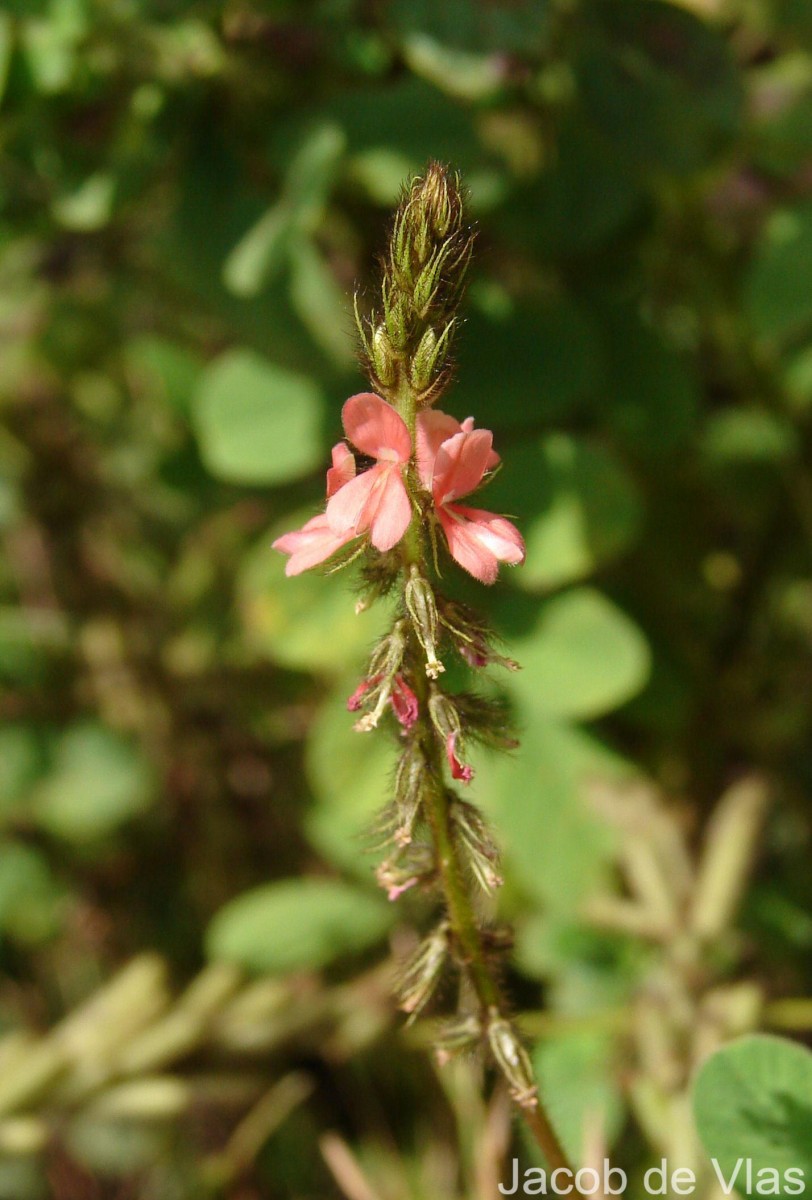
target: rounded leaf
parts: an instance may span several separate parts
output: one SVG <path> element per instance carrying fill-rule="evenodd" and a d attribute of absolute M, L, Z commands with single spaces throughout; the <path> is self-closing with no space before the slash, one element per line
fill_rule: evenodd
<path fill-rule="evenodd" d="M 640 691 L 648 679 L 650 668 L 650 652 L 644 636 L 632 620 L 600 592 L 589 588 L 579 588 L 551 598 L 540 607 L 535 625 L 529 634 L 511 642 L 511 654 L 524 668 L 510 680 L 512 688 L 534 714 L 581 719 L 592 719 L 622 705 Z"/>
<path fill-rule="evenodd" d="M 251 351 L 241 349 L 227 352 L 211 364 L 203 373 L 194 396 L 193 415 L 203 459 L 210 472 L 231 483 L 262 485 L 287 482 L 315 469 L 322 460 L 320 424 L 323 403 L 321 389 L 310 379 L 274 364 Z"/>
<path fill-rule="evenodd" d="M 301 879 L 270 883 L 246 892 L 232 900 L 215 916 L 208 929 L 206 939 L 207 952 L 211 958 L 233 962 L 251 971 L 274 974 L 321 968 L 342 955 L 362 951 L 380 940 L 389 926 L 392 913 L 383 901 L 347 884 L 332 880 Z"/>
<path fill-rule="evenodd" d="M 698 1134 L 709 1156 L 715 1159 L 724 1178 L 730 1181 L 740 1161 L 752 1161 L 752 1185 L 749 1192 L 743 1164 L 733 1185 L 740 1194 L 786 1194 L 781 1187 L 770 1191 L 766 1174 L 759 1189 L 758 1171 L 784 1172 L 790 1169 L 802 1172 L 805 1181 L 812 1180 L 812 1053 L 805 1047 L 774 1035 L 752 1035 L 732 1042 L 713 1054 L 701 1067 L 694 1084 L 693 1105 Z"/>

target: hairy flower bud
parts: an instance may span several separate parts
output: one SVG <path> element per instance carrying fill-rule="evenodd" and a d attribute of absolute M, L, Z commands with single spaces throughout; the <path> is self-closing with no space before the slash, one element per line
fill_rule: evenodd
<path fill-rule="evenodd" d="M 419 817 L 424 797 L 424 791 L 428 781 L 428 768 L 419 743 L 416 739 L 408 742 L 400 758 L 396 769 L 394 790 L 395 796 L 396 827 L 393 835 L 395 843 L 401 847 L 411 842 L 414 827 Z"/>
<path fill-rule="evenodd" d="M 379 325 L 375 330 L 372 336 L 370 355 L 373 366 L 378 382 L 386 387 L 394 383 L 397 375 L 397 366 L 392 347 L 384 325 Z"/>
<path fill-rule="evenodd" d="M 500 1015 L 497 1009 L 492 1008 L 489 1013 L 487 1029 L 488 1040 L 494 1059 L 507 1080 L 514 1100 L 523 1107 L 533 1108 L 537 1106 L 537 1088 L 534 1081 L 532 1067 L 526 1050 L 512 1024 Z"/>
<path fill-rule="evenodd" d="M 468 783 L 474 776 L 473 769 L 458 757 L 458 745 L 462 740 L 462 729 L 459 712 L 453 700 L 448 696 L 432 687 L 429 702 L 429 710 L 432 723 L 445 744 L 447 761 L 453 778 Z"/>
<path fill-rule="evenodd" d="M 446 1022 L 440 1027 L 436 1037 L 436 1055 L 439 1065 L 443 1066 L 456 1056 L 473 1050 L 481 1041 L 483 1032 L 481 1023 L 477 1016 L 470 1014 L 459 1016 Z"/>
<path fill-rule="evenodd" d="M 475 806 L 456 797 L 452 797 L 450 808 L 451 817 L 465 858 L 473 874 L 485 892 L 491 892 L 502 885 L 503 881 L 497 870 L 499 852 L 483 817 Z"/>
<path fill-rule="evenodd" d="M 422 942 L 415 953 L 402 969 L 398 983 L 401 1008 L 410 1015 L 412 1020 L 419 1013 L 431 997 L 438 982 L 449 955 L 449 924 L 444 921 Z"/>
<path fill-rule="evenodd" d="M 435 680 L 445 669 L 438 657 L 437 646 L 439 623 L 438 611 L 433 588 L 420 572 L 416 566 L 412 565 L 404 594 L 405 604 L 417 637 L 427 656 L 425 668 L 427 676 Z"/>

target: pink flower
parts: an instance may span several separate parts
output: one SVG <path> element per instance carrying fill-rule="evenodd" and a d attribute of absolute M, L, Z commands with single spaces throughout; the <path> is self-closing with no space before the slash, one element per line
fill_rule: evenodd
<path fill-rule="evenodd" d="M 359 711 L 364 705 L 367 694 L 372 690 L 376 690 L 377 708 L 383 709 L 389 704 L 402 728 L 408 732 L 417 720 L 419 712 L 417 697 L 402 675 L 398 673 L 385 681 L 382 673 L 361 681 L 346 703 L 348 711 L 353 712 Z"/>
<path fill-rule="evenodd" d="M 359 451 L 377 460 L 374 466 L 342 484 L 329 500 L 326 511 L 327 521 L 336 535 L 356 536 L 369 530 L 371 543 L 380 551 L 389 550 L 401 540 L 409 524 L 412 511 L 409 496 L 402 476 L 411 456 L 411 440 L 406 424 L 396 411 L 380 397 L 372 393 L 361 393 L 350 398 L 343 407 L 342 418 L 347 437 Z"/>
<path fill-rule="evenodd" d="M 320 514 L 308 521 L 301 529 L 290 532 L 276 539 L 272 544 L 274 549 L 290 555 L 285 571 L 287 576 L 295 576 L 323 562 L 353 538 L 353 533 L 337 534 L 329 525 L 325 514 Z"/>
<path fill-rule="evenodd" d="M 418 700 L 414 692 L 405 681 L 402 675 L 398 674 L 395 678 L 391 698 L 392 707 L 397 719 L 404 730 L 409 731 L 415 723 L 419 714 Z"/>
<path fill-rule="evenodd" d="M 444 531 L 452 557 L 466 570 L 483 583 L 492 584 L 497 576 L 499 563 L 519 564 L 525 560 L 525 547 L 521 535 L 510 521 L 493 513 L 460 505 L 453 502 L 479 487 L 486 472 L 498 464 L 499 459 L 492 447 L 492 433 L 487 430 L 474 430 L 472 417 L 460 424 L 446 413 L 428 410 L 419 414 L 417 420 L 417 457 L 418 471 L 424 487 L 432 493 L 437 517 Z"/>
<path fill-rule="evenodd" d="M 321 514 L 306 522 L 302 528 L 283 535 L 273 542 L 273 548 L 291 556 L 286 566 L 286 575 L 295 576 L 323 562 L 354 537 L 352 532 L 337 533 L 329 524 L 325 513 Z M 327 496 L 330 497 L 355 476 L 356 469 L 354 456 L 343 441 L 332 447 L 332 466 L 327 472 Z"/>
<path fill-rule="evenodd" d="M 458 757 L 456 751 L 456 746 L 458 735 L 456 732 L 450 732 L 446 738 L 446 755 L 452 778 L 468 783 L 473 779 L 474 773 L 473 768 L 468 764 L 462 762 Z"/>

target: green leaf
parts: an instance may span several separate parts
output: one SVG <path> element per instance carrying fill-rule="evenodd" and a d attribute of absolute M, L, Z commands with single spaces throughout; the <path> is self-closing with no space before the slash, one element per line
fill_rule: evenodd
<path fill-rule="evenodd" d="M 230 291 L 241 298 L 253 297 L 281 270 L 287 256 L 290 238 L 294 227 L 294 218 L 289 209 L 278 204 L 271 207 L 244 235 L 230 253 L 223 266 L 223 282 Z"/>
<path fill-rule="evenodd" d="M 40 851 L 12 840 L 1 840 L 0 845 L 0 931 L 23 943 L 36 944 L 53 934 L 57 927 L 57 907 L 62 893 Z"/>
<path fill-rule="evenodd" d="M 228 960 L 256 972 L 279 974 L 305 969 L 319 969 L 345 954 L 356 953 L 375 945 L 384 935 L 391 921 L 391 911 L 384 902 L 350 885 L 332 880 L 300 879 L 267 884 L 240 895 L 230 902 L 215 916 L 206 934 L 207 953 L 211 958 Z"/>
<path fill-rule="evenodd" d="M 359 682 L 357 676 L 344 681 L 320 712 L 310 731 L 306 751 L 306 771 L 317 803 L 305 819 L 305 830 L 310 841 L 327 860 L 367 880 L 372 876 L 374 860 L 366 853 L 364 837 L 373 824 L 375 815 L 387 802 L 391 789 L 391 780 L 397 748 L 391 739 L 371 733 L 358 733 L 353 728 L 354 717 L 346 709 L 346 698 Z"/>
<path fill-rule="evenodd" d="M 563 119 L 559 130 L 554 153 L 545 164 L 540 176 L 519 189 L 497 219 L 507 238 L 522 256 L 533 250 L 553 260 L 593 250 L 617 235 L 642 208 L 643 197 L 637 182 L 619 163 L 612 147 L 584 122 L 582 113 Z M 574 360 L 565 364 L 576 370 L 579 364 Z"/>
<path fill-rule="evenodd" d="M 44 759 L 42 740 L 35 729 L 22 723 L 9 723 L 0 728 L 0 821 L 24 815 L 24 804 L 35 783 L 43 771 Z"/>
<path fill-rule="evenodd" d="M 348 367 L 355 359 L 355 338 L 349 298 L 338 284 L 332 271 L 321 253 L 309 238 L 299 238 L 291 247 L 291 300 L 294 308 L 316 344 L 320 346 L 328 358 L 339 367 Z"/>
<path fill-rule="evenodd" d="M 190 411 L 194 389 L 202 370 L 202 364 L 198 356 L 184 346 L 157 335 L 145 334 L 128 342 L 123 350 L 127 369 L 134 377 L 138 385 L 152 397 L 156 397 L 175 411 L 184 415 Z"/>
<path fill-rule="evenodd" d="M 592 719 L 620 706 L 640 691 L 647 681 L 650 669 L 650 654 L 644 635 L 627 616 L 599 591 L 584 587 L 550 598 L 541 605 L 532 630 L 521 637 L 511 639 L 511 654 L 524 668 L 510 680 L 510 687 L 534 715 L 586 719 Z"/>
<path fill-rule="evenodd" d="M 595 413 L 621 436 L 629 449 L 642 455 L 668 452 L 685 443 L 694 431 L 700 402 L 700 387 L 695 364 L 686 356 L 678 354 L 663 338 L 660 332 L 642 321 L 638 313 L 631 306 L 602 307 L 600 311 L 607 375 L 605 387 L 596 400 Z"/>
<path fill-rule="evenodd" d="M 313 512 L 295 512 L 282 522 L 250 552 L 244 561 L 238 581 L 238 603 L 244 629 L 251 646 L 286 667 L 323 673 L 343 671 L 352 665 L 360 666 L 364 651 L 392 620 L 386 603 L 359 614 L 355 612 L 355 598 L 352 587 L 356 572 L 351 568 L 329 577 L 312 570 L 291 578 L 285 576 L 286 556 L 271 548 L 273 540 L 284 532 L 300 527 Z"/>
<path fill-rule="evenodd" d="M 535 718 L 521 721 L 522 743 L 516 754 L 509 757 L 484 757 L 475 781 L 476 797 L 491 815 L 504 848 L 506 882 L 518 884 L 529 897 L 544 905 L 548 914 L 577 912 L 585 897 L 600 886 L 607 873 L 612 842 L 610 831 L 597 821 L 584 803 L 584 786 L 592 778 L 629 776 L 630 768 L 590 735 L 566 725 Z"/>
<path fill-rule="evenodd" d="M 396 32 L 428 36 L 440 43 L 464 51 L 486 55 L 515 54 L 522 56 L 539 53 L 545 46 L 549 35 L 550 0 L 515 0 L 508 6 L 493 5 L 479 6 L 468 0 L 445 0 L 441 5 L 434 0 L 392 0 L 388 6 L 390 19 Z"/>
<path fill-rule="evenodd" d="M 495 313 L 473 312 L 460 333 L 458 393 L 479 424 L 490 428 L 523 427 L 536 428 L 570 411 L 576 402 L 600 386 L 602 367 L 601 349 L 592 323 L 572 301 L 560 297 L 553 303 Z"/>
<path fill-rule="evenodd" d="M 37 789 L 33 799 L 33 816 L 39 825 L 54 836 L 80 843 L 103 837 L 148 808 L 154 799 L 154 781 L 148 764 L 138 749 L 122 736 L 100 725 L 85 723 L 69 729 L 57 742 L 52 770 Z"/>
<path fill-rule="evenodd" d="M 757 335 L 766 339 L 784 340 L 792 338 L 812 328 L 812 203 L 808 203 L 774 213 L 769 220 L 757 246 L 745 281 L 744 306 Z"/>
<path fill-rule="evenodd" d="M 807 1185 L 802 1194 L 807 1195 L 812 1175 L 812 1053 L 803 1046 L 775 1036 L 752 1035 L 726 1045 L 705 1061 L 695 1080 L 693 1096 L 694 1114 L 699 1136 L 709 1156 L 715 1159 L 724 1177 L 730 1180 L 740 1160 L 752 1160 L 752 1186 L 747 1189 L 743 1165 L 734 1184 L 739 1194 L 794 1195 L 783 1187 L 770 1189 L 771 1174 L 763 1176 L 760 1189 L 758 1172 L 768 1169 L 781 1175 L 790 1169 L 800 1172 Z"/>
<path fill-rule="evenodd" d="M 796 430 L 788 420 L 772 413 L 756 409 L 731 409 L 718 412 L 709 419 L 703 432 L 701 447 L 703 454 L 711 466 L 741 463 L 782 463 L 793 458 L 799 448 Z"/>
<path fill-rule="evenodd" d="M 522 569 L 510 578 L 525 589 L 551 588 L 583 578 L 629 546 L 638 533 L 642 516 L 639 496 L 630 478 L 607 450 L 558 433 L 538 442 L 524 444 L 507 452 L 507 465 L 487 494 L 488 506 L 516 515 L 526 541 L 527 559 Z"/>
<path fill-rule="evenodd" d="M 226 352 L 204 371 L 194 397 L 193 415 L 204 462 L 212 473 L 229 482 L 245 484 L 277 484 L 294 479 L 314 469 L 322 460 L 320 425 L 323 402 L 321 390 L 311 379 L 278 366 L 249 350 L 239 349 Z"/>
<path fill-rule="evenodd" d="M 596 34 L 576 67 L 585 103 L 594 124 L 612 143 L 619 158 L 653 173 L 665 172 L 682 175 L 699 170 L 713 162 L 740 131 L 744 92 L 736 63 L 724 38 L 711 26 L 683 8 L 657 0 L 601 0 L 594 8 Z"/>
<path fill-rule="evenodd" d="M 613 1052 L 615 1043 L 611 1036 L 600 1032 L 576 1032 L 541 1041 L 532 1056 L 541 1095 L 549 1098 L 549 1111 L 564 1148 L 573 1163 L 583 1162 L 587 1153 L 589 1128 L 599 1128 L 606 1139 L 605 1146 L 610 1149 L 619 1134 L 624 1118 L 624 1105 Z"/>

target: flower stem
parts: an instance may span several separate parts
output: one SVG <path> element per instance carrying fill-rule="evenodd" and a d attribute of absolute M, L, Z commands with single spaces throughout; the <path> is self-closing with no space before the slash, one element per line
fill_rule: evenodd
<path fill-rule="evenodd" d="M 484 1018 L 490 1022 L 494 1016 L 505 1019 L 505 1006 L 498 983 L 489 965 L 473 901 L 453 833 L 448 795 L 443 783 L 445 767 L 445 749 L 437 732 L 428 716 L 430 691 L 429 681 L 424 672 L 417 670 L 414 677 L 414 687 L 418 702 L 418 735 L 428 768 L 430 781 L 425 798 L 426 814 L 431 833 L 439 876 L 450 926 L 458 953 L 471 981 Z M 538 1094 L 527 1096 L 514 1096 L 514 1103 L 551 1169 L 565 1169 L 574 1180 L 574 1173 Z M 426 569 L 426 547 L 422 516 L 416 512 L 402 544 L 404 589 L 413 566 L 425 575 Z M 409 397 L 401 396 L 402 411 L 414 440 L 415 407 Z M 408 633 L 410 651 L 414 661 L 421 662 L 421 647 L 414 631 Z"/>

